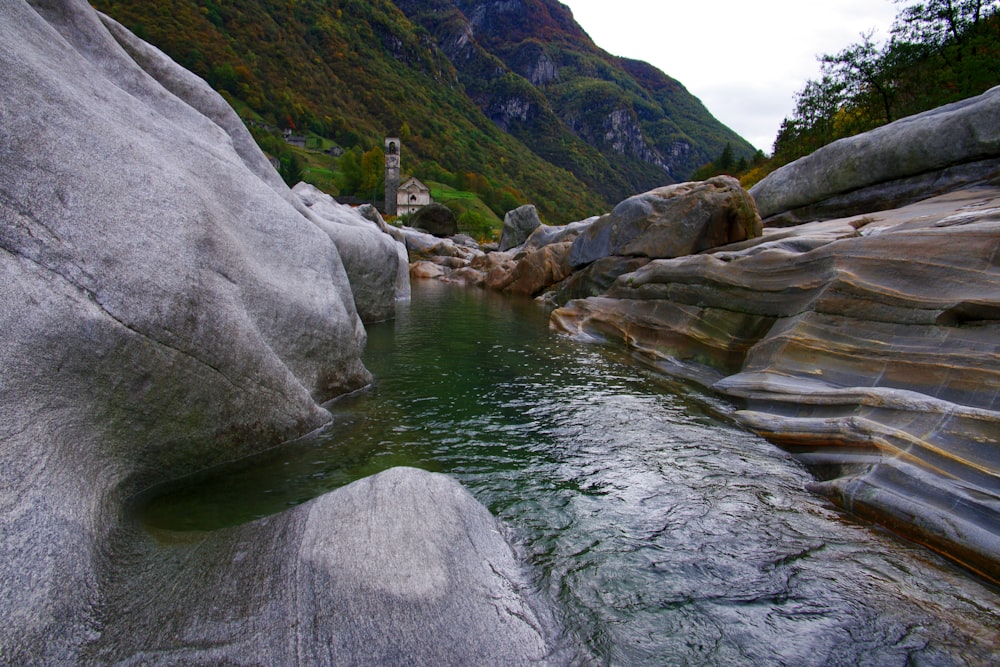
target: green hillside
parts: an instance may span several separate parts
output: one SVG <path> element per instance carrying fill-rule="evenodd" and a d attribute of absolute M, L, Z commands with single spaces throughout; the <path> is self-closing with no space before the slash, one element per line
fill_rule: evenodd
<path fill-rule="evenodd" d="M 377 149 L 388 134 L 403 139 L 403 172 L 465 191 L 469 182 L 494 213 L 502 216 L 505 207 L 528 202 L 536 204 L 546 221 L 557 224 L 599 213 L 632 193 L 686 178 L 730 143 L 739 155 L 752 153 L 751 146 L 715 120 L 681 85 L 647 64 L 613 58 L 595 46 L 560 3 L 549 0 L 505 2 L 350 0 L 247 0 L 237 3 L 214 0 L 96 0 L 92 3 L 205 79 L 230 100 L 245 119 L 256 121 L 255 137 L 270 154 L 292 155 L 277 136 L 284 129 L 310 137 L 315 146 L 367 152 Z M 357 194 L 345 190 L 357 182 L 340 174 L 340 159 L 323 152 L 298 153 L 306 179 L 336 194 Z M 472 24 L 487 17 L 490 30 Z"/>

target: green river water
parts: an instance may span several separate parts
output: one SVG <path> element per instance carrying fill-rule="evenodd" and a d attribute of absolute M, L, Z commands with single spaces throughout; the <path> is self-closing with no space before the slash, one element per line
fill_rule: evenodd
<path fill-rule="evenodd" d="M 546 313 L 537 304 L 434 283 L 419 283 L 395 321 L 370 327 L 365 362 L 377 379 L 372 387 L 328 405 L 336 419 L 329 429 L 262 455 L 167 486 L 143 510 L 150 526 L 172 530 L 209 530 L 277 512 L 359 478 L 402 464 L 454 475 L 503 522 L 541 592 L 554 606 L 581 663 L 629 665 L 1000 665 L 1000 592 L 925 550 L 855 520 L 804 489 L 810 474 L 788 454 L 725 419 L 729 406 L 718 399 L 671 385 L 631 364 L 625 354 L 549 333 Z"/>

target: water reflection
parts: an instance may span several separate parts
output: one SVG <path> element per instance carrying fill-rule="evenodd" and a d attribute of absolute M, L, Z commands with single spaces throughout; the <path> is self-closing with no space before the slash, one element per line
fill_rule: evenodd
<path fill-rule="evenodd" d="M 569 633 L 603 663 L 619 665 L 809 665 L 1000 664 L 1000 595 L 930 553 L 846 518 L 829 504 L 803 490 L 809 476 L 789 455 L 718 417 L 705 396 L 698 400 L 664 390 L 651 378 L 603 350 L 550 335 L 544 313 L 532 303 L 422 283 L 396 322 L 370 328 L 366 363 L 378 379 L 374 387 L 330 405 L 336 419 L 329 429 L 258 458 L 180 485 L 147 507 L 146 520 L 164 529 L 210 529 L 280 510 L 349 481 L 400 464 L 454 474 L 510 528 L 511 537 L 537 573 L 539 587 L 556 602 Z"/>

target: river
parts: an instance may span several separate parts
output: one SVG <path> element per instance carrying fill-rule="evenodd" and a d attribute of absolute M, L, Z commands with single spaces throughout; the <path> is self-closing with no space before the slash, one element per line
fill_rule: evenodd
<path fill-rule="evenodd" d="M 455 476 L 505 524 L 510 539 L 533 572 L 539 590 L 553 602 L 581 663 L 617 665 L 1000 665 L 1000 592 L 930 552 L 856 520 L 804 489 L 811 475 L 787 453 L 728 421 L 729 404 L 645 372 L 622 352 L 580 343 L 549 332 L 546 313 L 533 302 L 427 282 L 415 284 L 412 304 L 401 306 L 396 321 L 370 327 L 365 362 L 377 379 L 372 387 L 328 405 L 336 418 L 330 429 L 256 457 L 173 485 L 145 507 L 145 521 L 161 528 L 203 530 L 243 522 L 301 502 L 348 482 L 396 465 L 410 465 Z"/>

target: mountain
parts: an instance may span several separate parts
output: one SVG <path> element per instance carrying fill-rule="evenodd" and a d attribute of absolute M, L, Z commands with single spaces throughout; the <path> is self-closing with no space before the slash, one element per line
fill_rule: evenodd
<path fill-rule="evenodd" d="M 754 153 L 752 146 L 718 121 L 678 82 L 646 63 L 615 57 L 600 49 L 575 21 L 569 8 L 553 0 L 252 0 L 232 4 L 217 0 L 96 0 L 92 3 L 222 91 L 246 119 L 324 136 L 346 148 L 380 146 L 384 135 L 400 135 L 405 145 L 404 170 L 422 178 L 451 184 L 484 182 L 505 204 L 532 201 L 551 222 L 564 222 L 596 213 L 634 193 L 688 178 L 696 168 L 718 156 L 728 143 L 737 157 Z"/>

